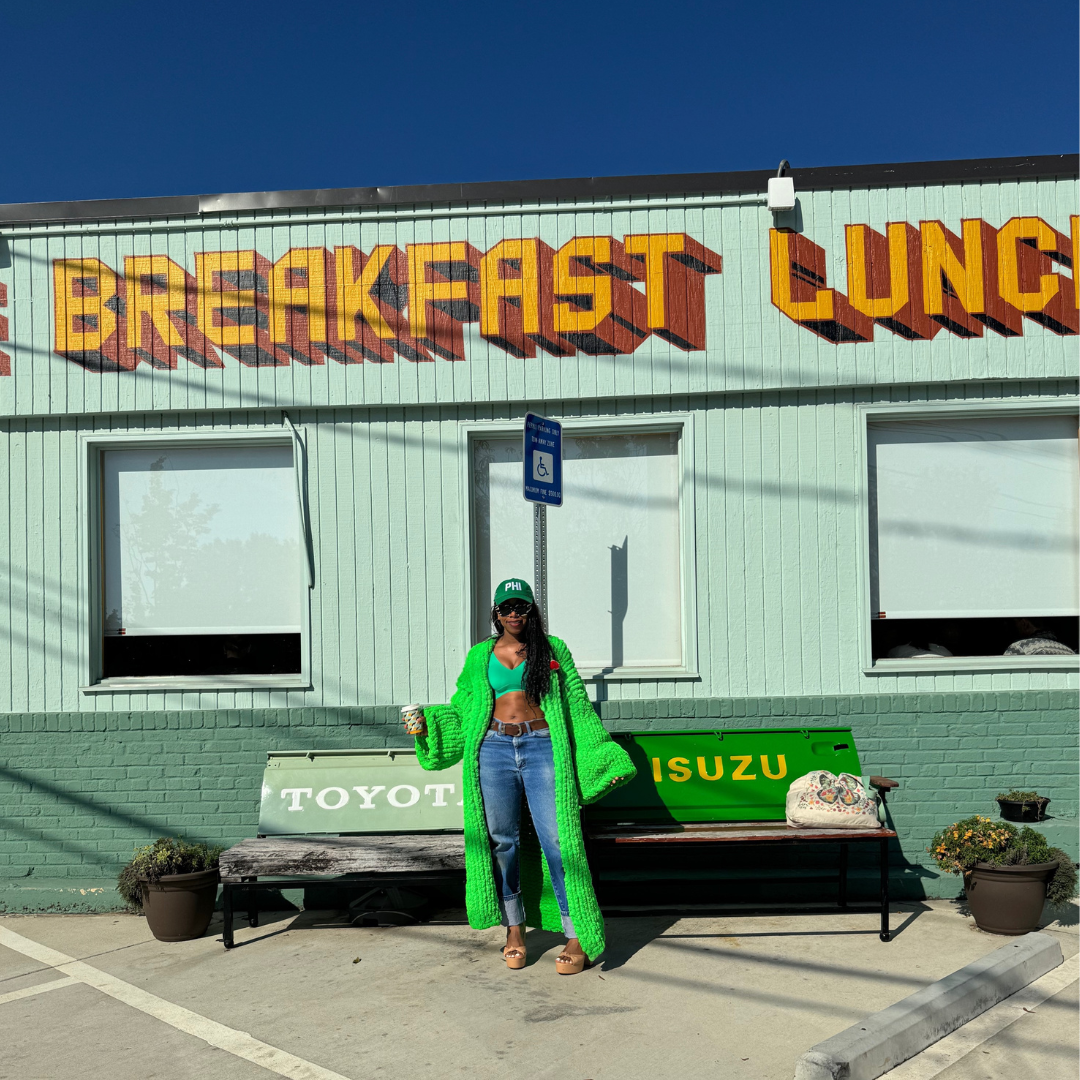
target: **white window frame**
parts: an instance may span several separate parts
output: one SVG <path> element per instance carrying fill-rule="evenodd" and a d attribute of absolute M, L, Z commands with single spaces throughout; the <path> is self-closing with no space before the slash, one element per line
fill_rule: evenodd
<path fill-rule="evenodd" d="M 309 591 L 314 587 L 313 552 L 306 504 L 303 445 L 296 429 L 271 428 L 221 432 L 91 432 L 79 436 L 79 592 L 80 692 L 87 694 L 163 691 L 172 692 L 253 689 L 311 689 L 311 620 Z M 248 446 L 291 446 L 302 535 L 302 556 L 307 565 L 297 566 L 298 586 L 301 590 L 301 672 L 272 675 L 262 674 L 158 676 L 130 676 L 103 678 L 104 546 L 102 528 L 102 454 L 109 450 L 153 448 L 200 448 Z"/>
<path fill-rule="evenodd" d="M 986 401 L 978 403 L 933 403 L 921 402 L 898 405 L 861 405 L 856 408 L 859 428 L 857 448 L 859 573 L 858 582 L 860 656 L 862 672 L 867 675 L 1003 672 L 1075 671 L 1080 669 L 1080 656 L 1008 656 L 872 659 L 870 596 L 871 560 L 870 556 L 869 441 L 870 424 L 877 422 L 982 418 L 1076 415 L 1078 404 L 1057 399 L 1053 402 Z"/>
<path fill-rule="evenodd" d="M 681 632 L 683 665 L 667 667 L 621 667 L 613 670 L 595 667 L 578 668 L 582 678 L 598 684 L 613 681 L 699 680 L 696 599 L 696 529 L 694 471 L 694 418 L 692 413 L 674 412 L 638 417 L 563 418 L 553 415 L 562 425 L 564 436 L 678 433 L 679 463 L 680 580 L 682 621 Z M 463 421 L 459 423 L 459 459 L 461 463 L 461 502 L 467 527 L 467 552 L 462 603 L 464 618 L 462 628 L 465 651 L 472 647 L 477 614 L 474 602 L 474 583 L 476 528 L 472 491 L 474 442 L 483 439 L 523 437 L 523 418 L 519 420 Z"/>

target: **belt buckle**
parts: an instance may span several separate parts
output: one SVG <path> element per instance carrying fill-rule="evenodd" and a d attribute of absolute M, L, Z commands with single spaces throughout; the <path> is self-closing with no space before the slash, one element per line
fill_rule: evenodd
<path fill-rule="evenodd" d="M 498 734 L 513 737 L 519 737 L 524 734 L 533 732 L 532 721 L 528 721 L 521 723 L 505 723 L 501 721 L 494 720 L 495 729 Z"/>

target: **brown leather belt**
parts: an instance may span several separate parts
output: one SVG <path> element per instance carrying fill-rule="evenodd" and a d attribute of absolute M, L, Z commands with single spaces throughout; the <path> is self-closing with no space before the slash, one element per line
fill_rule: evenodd
<path fill-rule="evenodd" d="M 544 718 L 519 724 L 507 724 L 494 719 L 488 727 L 500 734 L 517 737 L 531 731 L 544 730 L 550 726 Z"/>

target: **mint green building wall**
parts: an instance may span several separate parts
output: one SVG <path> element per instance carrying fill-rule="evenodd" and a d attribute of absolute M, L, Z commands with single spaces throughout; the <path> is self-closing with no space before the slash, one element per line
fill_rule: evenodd
<path fill-rule="evenodd" d="M 142 221 L 0 225 L 0 272 L 12 373 L 0 383 L 0 908 L 109 908 L 115 873 L 136 845 L 164 832 L 226 843 L 254 834 L 261 767 L 267 750 L 398 745 L 397 703 L 446 699 L 464 655 L 469 551 L 462 424 L 519 421 L 528 408 L 562 419 L 685 413 L 692 418 L 698 679 L 611 681 L 594 690 L 602 717 L 614 727 L 853 725 L 864 769 L 902 780 L 889 802 L 905 858 L 896 867 L 896 887 L 908 896 L 954 895 L 958 885 L 927 867 L 925 849 L 935 830 L 963 815 L 992 811 L 992 797 L 1007 786 L 1035 787 L 1052 798 L 1054 839 L 1077 854 L 1077 713 L 1080 676 L 1075 670 L 866 675 L 859 658 L 859 406 L 868 403 L 1075 403 L 1079 368 L 1076 340 L 1025 322 L 1023 336 L 910 342 L 879 328 L 872 342 L 834 346 L 785 317 L 770 301 L 769 227 L 795 227 L 827 250 L 829 285 L 845 288 L 844 224 L 939 219 L 959 233 L 961 218 L 982 217 L 996 227 L 1015 215 L 1038 215 L 1065 233 L 1078 196 L 1074 176 L 999 182 L 913 185 L 800 193 L 800 215 L 774 221 L 755 192 L 644 198 L 559 206 L 279 210 Z M 230 359 L 224 368 L 89 373 L 53 353 L 52 259 L 95 256 L 118 270 L 126 254 L 166 254 L 191 272 L 196 251 L 254 249 L 273 260 L 295 247 L 466 239 L 484 251 L 504 237 L 541 237 L 556 246 L 576 236 L 684 230 L 724 257 L 724 272 L 705 279 L 707 349 L 686 353 L 653 336 L 630 356 L 514 359 L 465 328 L 468 359 L 459 363 L 247 368 Z M 79 435 L 87 432 L 281 429 L 284 409 L 305 434 L 317 583 L 311 593 L 311 690 L 83 693 L 80 613 L 90 601 L 79 571 Z"/>
<path fill-rule="evenodd" d="M 445 700 L 464 653 L 462 609 L 468 529 L 460 491 L 457 426 L 465 419 L 511 417 L 513 410 L 427 407 L 403 410 L 305 410 L 296 417 L 307 434 L 317 575 L 312 597 L 312 690 L 170 694 L 83 694 L 78 687 L 76 511 L 73 443 L 78 432 L 119 418 L 9 420 L 0 457 L 0 496 L 11 510 L 4 583 L 0 692 L 9 694 L 0 713 L 0 801 L 5 839 L 0 848 L 0 904 L 12 909 L 99 908 L 115 903 L 111 879 L 134 845 L 166 831 L 229 844 L 254 833 L 261 770 L 267 750 L 401 745 L 395 706 L 404 700 Z M 924 851 L 934 831 L 959 816 L 992 810 L 992 795 L 1011 786 L 1036 787 L 1053 798 L 1055 840 L 1076 853 L 1077 673 L 1062 671 L 868 677 L 860 671 L 857 640 L 856 405 L 857 401 L 1059 399 L 1076 391 L 1070 382 L 781 393 L 546 406 L 553 415 L 646 415 L 668 408 L 694 413 L 700 680 L 606 684 L 599 693 L 601 714 L 613 728 L 655 727 L 853 724 L 864 769 L 902 780 L 889 802 L 904 850 L 895 885 L 906 896 L 952 895 L 956 884 L 928 867 Z M 274 425 L 274 412 L 221 416 L 124 417 L 124 428 Z"/>

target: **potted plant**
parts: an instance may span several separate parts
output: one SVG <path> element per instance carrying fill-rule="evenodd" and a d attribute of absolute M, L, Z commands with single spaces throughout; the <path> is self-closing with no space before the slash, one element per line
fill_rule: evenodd
<path fill-rule="evenodd" d="M 200 843 L 190 844 L 178 838 L 163 838 L 150 845 L 135 849 L 132 860 L 120 872 L 117 889 L 129 906 L 144 913 L 154 937 L 163 941 L 181 941 L 201 937 L 205 932 L 212 916 L 219 882 L 218 859 L 223 849 Z"/>
<path fill-rule="evenodd" d="M 1076 894 L 1077 874 L 1075 866 L 1066 852 L 1049 846 L 1043 835 L 1028 827 L 1020 829 L 986 817 L 975 816 L 956 823 L 937 834 L 929 851 L 940 870 L 963 875 L 968 905 L 979 928 L 992 933 L 1014 935 L 1028 933 L 1036 927 L 1047 899 L 1053 904 L 1063 903 Z"/>
<path fill-rule="evenodd" d="M 1022 792 L 1015 789 L 1007 793 L 1000 794 L 996 797 L 1002 818 L 1009 821 L 1022 822 L 1042 821 L 1046 815 L 1046 808 L 1050 800 L 1048 797 L 1039 796 L 1037 792 Z"/>

